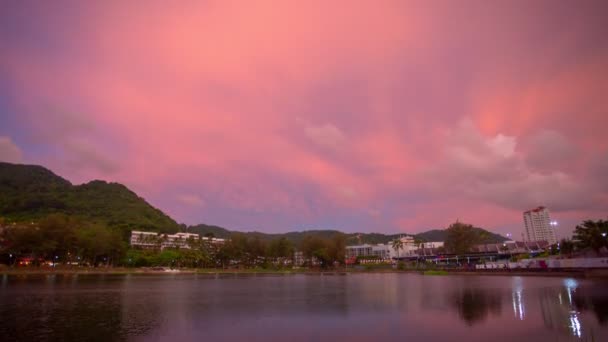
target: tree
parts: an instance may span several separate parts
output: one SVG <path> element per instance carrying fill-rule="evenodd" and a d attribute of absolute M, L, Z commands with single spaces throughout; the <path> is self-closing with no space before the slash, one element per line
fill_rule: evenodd
<path fill-rule="evenodd" d="M 78 238 L 79 254 L 87 261 L 96 266 L 101 262 L 110 265 L 116 263 L 124 253 L 125 245 L 118 230 L 113 230 L 103 225 L 98 224 L 84 227 L 77 232 Z"/>
<path fill-rule="evenodd" d="M 3 249 L 6 253 L 10 253 L 16 256 L 31 256 L 36 264 L 38 263 L 38 259 L 47 255 L 56 247 L 55 241 L 45 240 L 38 226 L 30 225 L 17 225 L 6 229 L 3 233 L 3 240 L 5 241 L 5 245 Z"/>
<path fill-rule="evenodd" d="M 311 235 L 306 235 L 302 240 L 300 248 L 304 256 L 308 261 L 309 265 L 313 266 L 313 261 L 315 258 L 320 262 L 322 266 L 326 267 L 329 258 L 327 254 L 327 245 L 324 239 L 317 236 Z"/>
<path fill-rule="evenodd" d="M 581 249 L 592 248 L 597 254 L 603 247 L 608 249 L 608 221 L 601 220 L 597 221 L 587 220 L 580 225 L 576 226 L 573 239 L 577 241 L 576 245 Z"/>
<path fill-rule="evenodd" d="M 569 255 L 571 255 L 573 253 L 575 249 L 575 245 L 573 241 L 568 239 L 562 239 L 559 244 L 560 250 L 560 254 Z"/>
<path fill-rule="evenodd" d="M 287 238 L 283 237 L 276 239 L 272 240 L 269 244 L 267 254 L 269 257 L 274 259 L 279 265 L 283 265 L 287 260 L 291 260 L 293 257 L 294 249 L 293 245 Z"/>
<path fill-rule="evenodd" d="M 473 226 L 469 224 L 465 224 L 460 222 L 456 222 L 449 226 L 447 230 L 447 234 L 445 242 L 445 248 L 448 252 L 458 254 L 464 254 L 470 251 L 473 246 L 478 243 L 479 239 L 478 235 L 475 231 Z"/>
<path fill-rule="evenodd" d="M 260 264 L 265 265 L 266 263 L 266 255 L 267 247 L 264 241 L 263 241 L 257 236 L 247 240 L 246 247 L 247 265 L 252 266 L 256 266 Z"/>
<path fill-rule="evenodd" d="M 329 260 L 328 260 L 331 264 L 338 263 L 343 264 L 345 263 L 346 249 L 346 238 L 345 234 L 341 233 L 335 233 L 328 242 L 328 252 Z"/>
<path fill-rule="evenodd" d="M 8 252 L 17 256 L 31 256 L 37 265 L 39 258 L 64 261 L 69 261 L 78 246 L 78 241 L 76 233 L 77 229 L 81 224 L 79 220 L 73 218 L 62 214 L 52 214 L 45 217 L 38 222 L 31 222 L 27 224 L 13 225 L 6 228 L 3 234 L 3 238 L 6 242 L 5 250 Z"/>
<path fill-rule="evenodd" d="M 55 245 L 54 249 L 47 252 L 53 255 L 46 255 L 54 259 L 58 259 L 54 257 L 61 257 L 62 260 L 68 260 L 68 256 L 71 256 L 78 244 L 77 234 L 76 233 L 78 229 L 82 224 L 78 219 L 62 214 L 51 214 L 40 220 L 38 224 L 43 239 L 47 241 L 52 241 Z"/>
<path fill-rule="evenodd" d="M 404 244 L 402 240 L 398 238 L 399 239 L 394 239 L 391 243 L 392 247 L 396 252 L 397 250 L 397 255 L 398 259 L 400 256 L 400 252 L 398 252 L 404 248 Z"/>
<path fill-rule="evenodd" d="M 321 266 L 325 268 L 331 266 L 336 262 L 344 264 L 345 260 L 346 242 L 346 236 L 342 233 L 337 233 L 328 238 L 324 238 L 314 235 L 306 235 L 302 241 L 300 248 L 305 258 L 309 260 L 309 264 L 312 265 L 315 259 L 319 262 Z"/>

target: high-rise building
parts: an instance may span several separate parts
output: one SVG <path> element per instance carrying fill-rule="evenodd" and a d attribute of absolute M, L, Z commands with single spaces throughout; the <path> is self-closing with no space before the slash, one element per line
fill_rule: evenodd
<path fill-rule="evenodd" d="M 542 206 L 540 207 L 526 211 L 523 214 L 527 239 L 529 241 L 546 241 L 550 244 L 554 244 L 557 243 L 556 235 L 551 222 L 548 209 Z"/>

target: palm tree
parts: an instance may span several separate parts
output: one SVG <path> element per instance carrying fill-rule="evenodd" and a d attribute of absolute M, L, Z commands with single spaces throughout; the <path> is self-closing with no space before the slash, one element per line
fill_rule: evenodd
<path fill-rule="evenodd" d="M 396 250 L 398 255 L 397 256 L 399 259 L 400 255 L 399 250 L 403 249 L 404 247 L 403 241 L 400 239 L 396 239 L 391 242 L 391 244 L 393 249 Z"/>

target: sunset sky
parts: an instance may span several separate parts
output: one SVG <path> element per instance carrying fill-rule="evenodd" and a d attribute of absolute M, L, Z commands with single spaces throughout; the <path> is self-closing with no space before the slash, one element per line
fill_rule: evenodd
<path fill-rule="evenodd" d="M 121 182 L 180 222 L 217 224 L 233 229 L 272 232 L 320 228 L 382 233 L 413 232 L 445 227 L 457 219 L 501 233 L 522 234 L 522 211 L 545 204 L 559 223 L 558 236 L 567 235 L 580 220 L 608 218 L 608 1 L 384 1 L 372 0 L 288 1 L 3 1 L 0 5 L 0 160 L 43 165 L 76 184 L 98 179 Z"/>

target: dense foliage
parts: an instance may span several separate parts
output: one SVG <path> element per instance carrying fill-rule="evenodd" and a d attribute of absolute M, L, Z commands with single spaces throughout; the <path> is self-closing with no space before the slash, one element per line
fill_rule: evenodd
<path fill-rule="evenodd" d="M 61 213 L 120 230 L 124 237 L 133 229 L 168 232 L 175 232 L 179 230 L 179 225 L 172 219 L 159 210 L 153 207 L 123 185 L 116 183 L 107 183 L 103 181 L 94 181 L 81 185 L 74 186 L 66 180 L 39 166 L 19 165 L 0 162 L 0 217 L 4 217 L 8 220 L 18 222 L 29 222 L 36 221 L 52 213 Z"/>
<path fill-rule="evenodd" d="M 0 255 L 11 264 L 27 259 L 34 264 L 48 262 L 72 265 L 145 267 L 156 266 L 222 268 L 281 267 L 293 265 L 295 247 L 285 236 L 268 241 L 234 232 L 224 243 L 213 243 L 211 239 L 203 238 L 189 238 L 186 242 L 188 248 L 161 248 L 162 242 L 166 240 L 166 235 L 161 233 L 149 237 L 152 249 L 141 249 L 131 248 L 124 240 L 119 229 L 97 224 L 92 224 L 80 219 L 61 214 L 51 214 L 36 222 L 21 224 L 7 223 L 0 219 Z M 343 235 L 337 235 L 328 240 L 314 237 L 315 245 L 302 244 L 307 256 L 319 260 L 322 267 L 330 266 L 337 262 L 343 262 L 345 251 Z"/>
<path fill-rule="evenodd" d="M 29 257 L 35 265 L 46 259 L 53 262 L 88 264 L 95 265 L 100 263 L 113 264 L 117 263 L 127 247 L 118 230 L 109 228 L 99 224 L 90 224 L 80 219 L 71 217 L 61 214 L 52 214 L 35 223 L 21 224 L 13 224 L 3 229 L 0 235 L 1 247 L 0 252 L 13 256 L 9 262 L 13 262 L 18 258 Z"/>
<path fill-rule="evenodd" d="M 459 222 L 451 224 L 447 231 L 447 235 L 444 247 L 449 253 L 462 254 L 468 253 L 474 245 L 480 243 L 481 239 L 479 234 L 472 225 Z"/>
<path fill-rule="evenodd" d="M 322 267 L 327 267 L 332 266 L 335 264 L 344 264 L 345 260 L 346 236 L 341 233 L 337 233 L 328 238 L 323 238 L 317 235 L 308 235 L 304 237 L 300 245 L 300 249 L 309 264 L 313 264 L 315 260 L 319 262 Z"/>
<path fill-rule="evenodd" d="M 576 226 L 574 234 L 574 239 L 576 242 L 576 247 L 580 249 L 591 249 L 598 253 L 602 248 L 607 249 L 608 247 L 608 221 L 601 220 L 597 221 L 587 220 L 581 224 Z"/>

